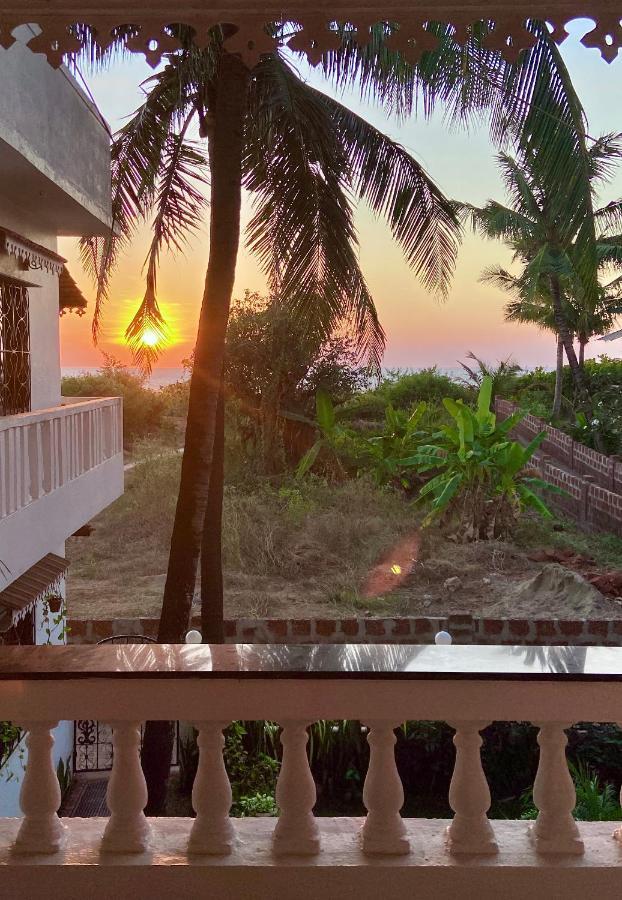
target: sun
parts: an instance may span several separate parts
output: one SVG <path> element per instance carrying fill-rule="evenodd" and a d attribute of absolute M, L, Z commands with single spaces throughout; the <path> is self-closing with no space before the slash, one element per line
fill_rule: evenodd
<path fill-rule="evenodd" d="M 141 343 L 149 347 L 155 347 L 159 342 L 159 337 L 157 333 L 152 328 L 147 328 L 142 334 L 140 339 Z"/>

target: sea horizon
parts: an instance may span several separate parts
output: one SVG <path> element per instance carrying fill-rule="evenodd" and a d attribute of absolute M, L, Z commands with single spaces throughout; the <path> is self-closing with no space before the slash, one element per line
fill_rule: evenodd
<path fill-rule="evenodd" d="M 159 367 L 153 369 L 151 375 L 147 377 L 146 382 L 151 389 L 156 390 L 177 382 L 188 380 L 189 374 L 187 370 L 182 367 Z M 61 366 L 61 377 L 72 377 L 95 374 L 101 371 L 101 366 Z M 465 376 L 464 370 L 459 367 L 447 367 L 437 366 L 437 372 L 456 380 Z M 423 371 L 431 367 L 387 367 L 382 370 L 386 373 L 398 371 L 405 373 Z M 127 371 L 138 376 L 141 372 L 135 367 L 128 366 Z M 541 367 L 548 371 L 552 371 L 552 367 Z M 532 369 L 526 368 L 522 372 L 527 372 Z"/>

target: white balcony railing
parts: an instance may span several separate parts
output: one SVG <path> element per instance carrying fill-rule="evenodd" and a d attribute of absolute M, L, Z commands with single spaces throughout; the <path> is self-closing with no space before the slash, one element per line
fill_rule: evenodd
<path fill-rule="evenodd" d="M 121 451 L 121 402 L 118 397 L 72 402 L 49 409 L 0 418 L 0 518 L 7 516 L 63 486 Z"/>
<path fill-rule="evenodd" d="M 565 758 L 566 728 L 575 721 L 619 722 L 622 708 L 622 649 L 553 647 L 315 646 L 218 646 L 125 645 L 112 647 L 0 648 L 0 718 L 20 723 L 28 732 L 29 759 L 21 794 L 23 820 L 0 820 L 0 883 L 27 896 L 79 896 L 87 884 L 90 897 L 110 896 L 113 885 L 119 896 L 310 897 L 434 896 L 535 897 L 622 896 L 622 831 L 612 823 L 576 823 L 572 816 L 576 796 Z M 51 755 L 51 730 L 59 719 L 97 719 L 113 726 L 114 764 L 107 792 L 110 819 L 74 820 L 57 818 L 60 795 Z M 308 724 L 321 719 L 355 719 L 369 726 L 370 759 L 364 789 L 367 818 L 314 818 L 315 788 L 306 753 Z M 394 759 L 395 729 L 404 720 L 443 720 L 455 728 L 456 761 L 448 799 L 455 814 L 451 821 L 400 818 L 404 794 Z M 146 789 L 139 758 L 140 723 L 147 719 L 180 719 L 195 723 L 199 733 L 200 760 L 192 797 L 197 818 L 145 818 Z M 535 823 L 488 820 L 490 794 L 480 757 L 481 731 L 489 721 L 533 721 L 539 728 L 540 761 L 533 791 L 539 815 Z M 222 757 L 223 728 L 235 719 L 277 721 L 282 727 L 283 757 L 276 792 L 278 819 L 230 819 L 231 790 Z M 38 875 L 44 862 L 46 874 L 43 885 Z"/>
<path fill-rule="evenodd" d="M 121 494 L 123 485 L 122 436 L 122 402 L 118 397 L 72 401 L 57 407 L 0 418 L 0 556 L 15 578 Z"/>

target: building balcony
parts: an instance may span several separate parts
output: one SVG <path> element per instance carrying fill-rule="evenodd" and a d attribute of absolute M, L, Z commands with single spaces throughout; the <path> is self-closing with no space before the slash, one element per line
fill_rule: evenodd
<path fill-rule="evenodd" d="M 0 820 L 0 878 L 7 896 L 119 897 L 208 896 L 221 898 L 400 897 L 622 897 L 622 831 L 613 822 L 575 823 L 575 793 L 565 757 L 566 729 L 571 722 L 619 722 L 622 705 L 622 648 L 344 645 L 340 646 L 233 645 L 221 646 L 124 645 L 92 647 L 0 647 L 0 718 L 20 723 L 28 732 L 29 757 L 21 795 L 22 818 Z M 95 719 L 112 724 L 114 759 L 107 797 L 110 818 L 58 819 L 60 791 L 51 759 L 51 730 L 59 719 Z M 365 818 L 313 817 L 316 793 L 307 755 L 307 726 L 324 719 L 355 719 L 368 727 L 370 754 L 364 789 Z M 146 789 L 139 758 L 140 724 L 147 719 L 180 719 L 194 723 L 199 733 L 200 756 L 192 797 L 196 818 L 145 818 Z M 449 794 L 452 820 L 401 818 L 404 795 L 394 756 L 395 729 L 406 720 L 444 720 L 454 729 L 455 761 Z M 237 719 L 276 721 L 281 727 L 282 761 L 276 791 L 279 818 L 230 819 L 231 790 L 222 755 L 224 726 Z M 538 725 L 540 756 L 533 794 L 539 817 L 533 822 L 487 819 L 491 797 L 480 755 L 481 731 L 490 721 L 530 721 Z"/>
<path fill-rule="evenodd" d="M 0 589 L 22 574 L 50 551 L 57 552 L 69 536 L 123 493 L 122 402 L 118 397 L 68 402 L 57 407 L 0 418 L 0 556 L 5 568 L 0 566 Z"/>

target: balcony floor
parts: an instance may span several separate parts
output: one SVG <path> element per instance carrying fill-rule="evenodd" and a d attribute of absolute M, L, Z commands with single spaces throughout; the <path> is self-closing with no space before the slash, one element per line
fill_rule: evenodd
<path fill-rule="evenodd" d="M 156 899 L 167 896 L 209 896 L 218 900 L 242 900 L 280 897 L 290 900 L 301 898 L 383 898 L 479 898 L 580 898 L 599 895 L 599 900 L 622 897 L 622 846 L 612 838 L 614 823 L 579 823 L 586 847 L 584 857 L 541 858 L 533 850 L 527 836 L 528 822 L 493 821 L 501 852 L 495 857 L 474 857 L 458 860 L 447 855 L 442 841 L 446 820 L 406 820 L 413 851 L 407 857 L 366 858 L 360 850 L 357 837 L 363 820 L 352 818 L 319 818 L 324 848 L 318 858 L 274 858 L 269 849 L 274 820 L 267 818 L 235 820 L 240 842 L 232 855 L 224 858 L 196 857 L 189 860 L 184 851 L 191 820 L 174 818 L 152 820 L 152 852 L 135 856 L 100 855 L 99 842 L 107 819 L 64 819 L 68 834 L 66 850 L 53 856 L 17 857 L 5 849 L 0 850 L 0 897 L 59 898 L 96 900 L 111 896 Z M 16 833 L 20 820 L 0 820 L 0 847 L 7 848 Z"/>

